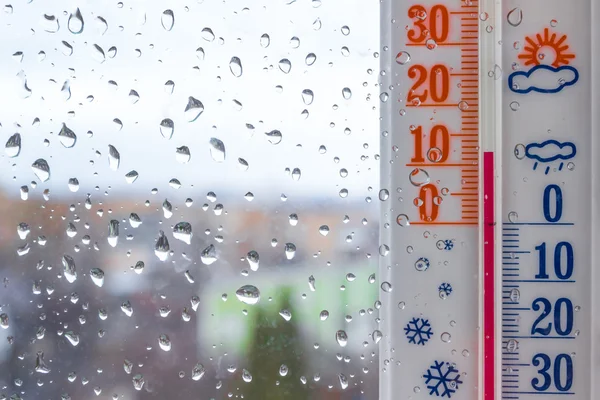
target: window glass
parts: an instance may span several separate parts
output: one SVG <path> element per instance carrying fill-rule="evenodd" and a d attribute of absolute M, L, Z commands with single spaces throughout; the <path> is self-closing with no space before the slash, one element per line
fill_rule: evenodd
<path fill-rule="evenodd" d="M 377 270 L 379 217 L 378 2 L 357 0 L 199 1 L 133 1 L 113 2 L 27 0 L 4 5 L 0 18 L 1 139 L 6 143 L 2 158 L 1 191 L 0 398 L 41 399 L 243 398 L 248 399 L 376 399 L 378 390 Z"/>

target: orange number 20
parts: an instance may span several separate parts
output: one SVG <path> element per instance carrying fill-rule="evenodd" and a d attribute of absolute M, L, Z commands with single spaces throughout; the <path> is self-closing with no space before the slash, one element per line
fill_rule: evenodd
<path fill-rule="evenodd" d="M 427 89 L 423 89 L 421 93 L 417 93 L 417 90 L 427 81 L 428 75 L 426 67 L 417 64 L 408 69 L 408 77 L 416 81 L 408 92 L 407 101 L 412 102 L 416 100 L 420 103 L 425 102 L 429 95 L 435 103 L 440 103 L 448 99 L 450 87 L 450 75 L 446 66 L 439 64 L 433 66 L 429 74 L 429 92 Z"/>
<path fill-rule="evenodd" d="M 443 125 L 436 125 L 431 129 L 430 136 L 430 145 L 427 151 L 428 153 L 433 149 L 439 149 L 433 157 L 434 159 L 428 156 L 431 162 L 441 163 L 445 162 L 448 158 L 450 150 L 450 140 L 448 129 Z M 423 150 L 423 134 L 421 126 L 418 126 L 410 132 L 414 135 L 414 155 L 410 162 L 419 163 L 424 163 L 425 161 Z"/>
<path fill-rule="evenodd" d="M 449 30 L 449 14 L 446 7 L 438 4 L 433 6 L 428 14 L 426 9 L 421 5 L 415 5 L 409 8 L 408 12 L 408 16 L 413 19 L 413 24 L 416 29 L 410 29 L 407 34 L 410 41 L 417 43 L 423 42 L 427 37 L 427 33 L 435 41 L 438 43 L 444 42 L 448 38 Z"/>

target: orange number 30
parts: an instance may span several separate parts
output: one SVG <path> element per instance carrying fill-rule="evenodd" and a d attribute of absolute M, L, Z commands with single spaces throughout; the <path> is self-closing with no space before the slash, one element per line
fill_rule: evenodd
<path fill-rule="evenodd" d="M 410 29 L 407 34 L 409 40 L 413 42 L 418 43 L 425 41 L 428 34 L 432 39 L 438 43 L 444 42 L 448 38 L 449 30 L 449 14 L 447 8 L 444 6 L 439 4 L 433 6 L 428 14 L 424 6 L 420 5 L 415 5 L 409 8 L 408 12 L 408 16 L 413 19 L 414 29 Z"/>

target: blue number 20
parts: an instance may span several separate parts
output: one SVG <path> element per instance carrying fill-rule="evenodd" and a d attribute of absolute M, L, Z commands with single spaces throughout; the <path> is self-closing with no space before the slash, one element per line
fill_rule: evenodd
<path fill-rule="evenodd" d="M 573 365 L 572 358 L 566 354 L 560 354 L 554 359 L 553 377 L 547 372 L 550 370 L 552 363 L 551 359 L 547 354 L 539 353 L 534 356 L 531 363 L 536 367 L 541 365 L 541 369 L 536 372 L 543 377 L 542 383 L 538 377 L 531 379 L 532 388 L 538 391 L 547 391 L 550 387 L 552 383 L 552 378 L 554 378 L 554 385 L 559 392 L 566 392 L 572 387 L 573 379 Z M 564 382 L 561 376 L 561 372 L 563 361 L 565 364 L 566 370 Z"/>
<path fill-rule="evenodd" d="M 559 221 L 562 215 L 562 192 L 559 186 L 554 184 L 551 184 L 546 187 L 544 191 L 543 200 L 543 210 L 545 218 L 548 222 L 554 223 Z M 551 195 L 554 191 L 555 203 L 555 207 L 554 214 L 552 214 L 551 209 Z"/>

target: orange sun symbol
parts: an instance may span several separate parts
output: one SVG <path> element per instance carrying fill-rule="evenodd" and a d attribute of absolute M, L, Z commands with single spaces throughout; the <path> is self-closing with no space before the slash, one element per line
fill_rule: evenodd
<path fill-rule="evenodd" d="M 518 55 L 518 58 L 525 60 L 525 66 L 532 65 L 538 65 L 542 64 L 549 65 L 556 67 L 569 64 L 569 60 L 575 58 L 575 55 L 567 52 L 569 45 L 563 44 L 568 37 L 564 34 L 557 41 L 557 34 L 553 32 L 551 36 L 548 28 L 545 28 L 543 38 L 541 34 L 536 34 L 535 40 L 529 37 L 525 37 L 527 44 L 524 48 L 524 52 Z"/>

